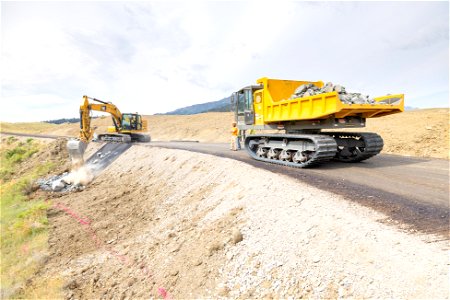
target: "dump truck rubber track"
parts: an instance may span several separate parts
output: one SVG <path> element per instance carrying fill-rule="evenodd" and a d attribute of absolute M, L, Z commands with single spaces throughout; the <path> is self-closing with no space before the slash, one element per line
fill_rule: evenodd
<path fill-rule="evenodd" d="M 365 133 L 343 132 L 323 132 L 320 134 L 325 134 L 330 136 L 334 138 L 337 144 L 338 148 L 335 159 L 339 161 L 346 162 L 359 162 L 365 160 L 374 156 L 380 153 L 383 148 L 384 144 L 383 140 L 378 134 L 374 133 Z"/>
<path fill-rule="evenodd" d="M 266 162 L 293 167 L 298 168 L 310 167 L 330 160 L 335 157 L 337 150 L 337 145 L 335 141 L 332 137 L 325 135 L 307 135 L 288 134 L 282 135 L 276 134 L 270 135 L 251 135 L 246 137 L 245 142 L 245 147 L 248 153 L 253 159 Z"/>

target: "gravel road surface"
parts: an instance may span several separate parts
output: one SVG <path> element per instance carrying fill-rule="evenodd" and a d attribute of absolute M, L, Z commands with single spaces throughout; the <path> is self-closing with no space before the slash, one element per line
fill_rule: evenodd
<path fill-rule="evenodd" d="M 382 154 L 363 162 L 350 164 L 339 162 L 331 162 L 315 168 L 305 169 L 297 169 L 274 165 L 256 161 L 250 158 L 244 150 L 234 152 L 229 150 L 229 145 L 222 143 L 166 142 L 154 142 L 144 146 L 180 149 L 235 159 L 280 174 L 286 175 L 328 191 L 342 195 L 349 199 L 387 214 L 392 219 L 385 221 L 405 225 L 408 230 L 439 234 L 447 238 L 449 237 L 449 162 L 445 160 L 399 156 Z"/>

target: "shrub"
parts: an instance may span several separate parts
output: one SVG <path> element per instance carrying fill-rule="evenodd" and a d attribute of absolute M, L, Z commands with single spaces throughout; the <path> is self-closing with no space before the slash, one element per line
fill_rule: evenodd
<path fill-rule="evenodd" d="M 11 137 L 8 137 L 7 141 L 7 145 L 9 145 L 18 140 L 16 137 L 13 136 L 9 136 Z"/>

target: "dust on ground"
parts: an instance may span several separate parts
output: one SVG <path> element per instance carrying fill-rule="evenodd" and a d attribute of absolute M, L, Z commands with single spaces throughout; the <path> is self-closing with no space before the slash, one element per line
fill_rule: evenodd
<path fill-rule="evenodd" d="M 367 119 L 367 128 L 354 129 L 350 131 L 363 131 L 376 132 L 383 137 L 385 145 L 382 153 L 449 159 L 449 108 L 437 108 L 435 109 L 420 109 L 378 118 Z M 174 140 L 197 140 L 201 142 L 229 142 L 229 130 L 233 117 L 233 113 L 226 113 L 215 112 L 192 115 L 160 115 L 144 116 L 148 121 L 150 134 L 153 140 L 167 141 Z M 48 127 L 45 123 L 43 129 L 38 126 L 31 126 L 27 132 L 34 128 L 35 132 L 58 135 L 77 136 L 79 131 L 79 124 L 63 124 Z M 111 119 L 108 117 L 93 119 L 93 126 L 97 126 L 97 132 L 105 132 L 108 126 L 112 125 Z M 2 123 L 2 130 L 20 132 L 23 128 L 22 124 L 15 129 L 14 124 Z"/>
<path fill-rule="evenodd" d="M 50 233 L 50 257 L 47 264 L 37 276 L 63 277 L 65 297 L 69 299 L 82 298 L 119 299 L 156 297 L 175 298 L 283 298 L 292 297 L 327 298 L 347 297 L 360 298 L 448 298 L 448 245 L 444 242 L 432 242 L 436 237 L 408 234 L 395 227 L 381 223 L 385 216 L 282 175 L 278 175 L 232 160 L 185 151 L 134 146 L 122 155 L 83 191 L 64 195 L 54 195 L 53 208 L 49 211 Z"/>

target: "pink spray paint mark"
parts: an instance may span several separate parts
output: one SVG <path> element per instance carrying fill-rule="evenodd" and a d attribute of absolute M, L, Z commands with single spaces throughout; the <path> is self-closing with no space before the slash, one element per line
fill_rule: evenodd
<path fill-rule="evenodd" d="M 55 207 L 65 211 L 66 213 L 70 215 L 75 219 L 81 224 L 84 225 L 88 225 L 90 224 L 90 220 L 86 218 L 82 218 L 80 217 L 71 210 L 66 206 L 60 203 L 57 203 L 55 206 Z"/>
<path fill-rule="evenodd" d="M 161 297 L 164 297 L 162 298 L 168 300 L 170 299 L 168 293 L 164 288 L 160 287 L 159 289 L 158 287 L 158 292 Z"/>
<path fill-rule="evenodd" d="M 21 250 L 23 254 L 28 254 L 29 250 L 29 246 L 28 243 L 24 243 L 26 244 L 22 245 Z"/>
<path fill-rule="evenodd" d="M 68 207 L 58 202 L 54 207 L 58 209 L 62 210 L 67 214 L 76 220 L 82 225 L 86 225 L 82 227 L 90 236 L 95 243 L 98 248 L 104 247 L 111 255 L 115 257 L 123 264 L 130 266 L 130 261 L 128 257 L 124 255 L 120 255 L 116 250 L 111 249 L 111 247 L 100 241 L 95 232 L 91 226 L 91 222 L 89 219 L 80 217 L 75 213 Z M 157 289 L 158 293 L 163 299 L 167 300 L 171 299 L 168 293 L 164 288 L 161 287 Z M 143 266 L 145 267 L 141 269 L 144 274 L 150 279 L 153 277 L 150 271 L 147 266 Z"/>

